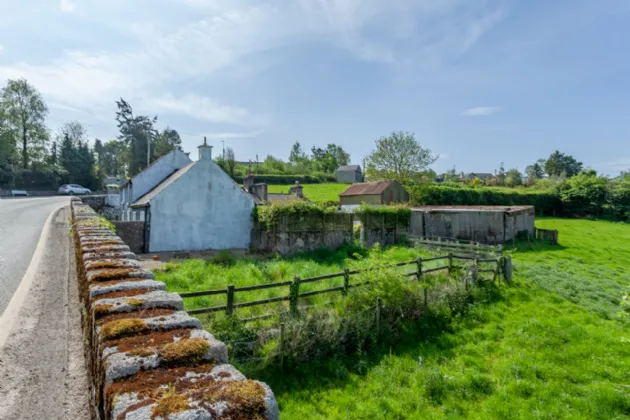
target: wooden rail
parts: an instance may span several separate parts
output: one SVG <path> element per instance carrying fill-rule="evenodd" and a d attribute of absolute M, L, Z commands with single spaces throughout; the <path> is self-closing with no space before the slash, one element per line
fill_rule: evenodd
<path fill-rule="evenodd" d="M 292 314 L 297 312 L 299 298 L 308 297 L 323 294 L 340 292 L 345 296 L 349 289 L 367 284 L 367 282 L 349 284 L 352 275 L 390 268 L 416 265 L 416 271 L 400 274 L 404 277 L 415 277 L 419 281 L 423 275 L 447 269 L 450 274 L 455 267 L 452 260 L 471 260 L 475 262 L 475 273 L 493 273 L 493 282 L 496 278 L 501 269 L 501 259 L 484 258 L 482 259 L 449 253 L 448 255 L 428 258 L 421 258 L 411 261 L 402 262 L 394 264 L 355 270 L 346 269 L 342 272 L 328 274 L 302 279 L 296 276 L 293 280 L 280 282 L 240 287 L 229 285 L 224 289 L 179 293 L 183 299 L 217 295 L 226 295 L 226 304 L 204 308 L 189 310 L 189 314 L 194 315 L 224 311 L 229 315 L 233 314 L 234 309 L 249 307 L 285 301 L 289 301 Z M 269 289 L 289 286 L 290 291 L 289 295 L 239 303 L 235 303 L 235 294 L 240 293 Z M 300 292 L 300 284 L 321 281 L 334 278 L 343 278 L 343 285 L 320 290 Z M 448 264 L 431 268 L 424 268 L 423 263 L 440 260 L 447 260 Z M 492 269 L 478 269 L 478 263 L 495 263 L 496 267 Z M 510 278 L 505 277 L 509 282 L 511 279 L 511 268 L 510 270 Z M 250 319 L 257 319 L 260 317 L 254 317 Z"/>

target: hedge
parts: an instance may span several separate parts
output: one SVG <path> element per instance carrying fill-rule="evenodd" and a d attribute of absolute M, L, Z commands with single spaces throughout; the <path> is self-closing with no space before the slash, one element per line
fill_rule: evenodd
<path fill-rule="evenodd" d="M 334 175 L 322 175 L 318 176 L 308 175 L 282 175 L 260 174 L 254 174 L 254 179 L 256 183 L 266 183 L 270 185 L 286 185 L 293 184 L 297 181 L 302 184 L 313 184 L 331 182 L 336 182 L 336 179 Z M 234 179 L 237 183 L 242 184 L 246 176 L 239 175 L 235 175 Z"/>
<path fill-rule="evenodd" d="M 422 186 L 409 187 L 413 205 L 499 205 L 503 206 L 530 205 L 535 206 L 537 212 L 551 215 L 563 213 L 564 207 L 559 194 L 550 191 L 532 190 L 521 190 L 517 189 L 511 190 L 488 187 L 459 187 L 440 185 L 426 185 Z"/>

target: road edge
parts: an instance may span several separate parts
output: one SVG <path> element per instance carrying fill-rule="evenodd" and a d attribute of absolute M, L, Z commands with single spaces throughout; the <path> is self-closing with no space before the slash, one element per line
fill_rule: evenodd
<path fill-rule="evenodd" d="M 46 243 L 50 234 L 52 221 L 58 212 L 68 204 L 66 203 L 52 210 L 44 223 L 37 245 L 27 269 L 19 285 L 0 318 L 0 348 L 3 348 L 22 307 L 35 278 L 43 255 L 46 247 Z"/>

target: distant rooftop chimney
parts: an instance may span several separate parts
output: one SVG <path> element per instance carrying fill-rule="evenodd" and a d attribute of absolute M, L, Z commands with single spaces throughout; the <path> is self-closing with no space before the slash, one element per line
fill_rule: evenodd
<path fill-rule="evenodd" d="M 209 145 L 208 146 L 206 137 L 204 135 L 204 141 L 203 145 L 198 146 L 199 152 L 199 160 L 212 160 L 212 147 L 214 147 Z"/>

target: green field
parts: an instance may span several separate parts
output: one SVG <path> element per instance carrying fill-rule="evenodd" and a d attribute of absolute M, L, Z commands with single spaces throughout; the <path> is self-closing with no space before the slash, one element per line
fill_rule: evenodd
<path fill-rule="evenodd" d="M 479 303 L 447 329 L 426 337 L 404 336 L 398 345 L 374 354 L 358 354 L 344 359 L 308 363 L 282 374 L 270 374 L 259 377 L 272 387 L 280 404 L 283 419 L 369 419 L 474 418 L 617 419 L 630 417 L 630 322 L 623 316 L 620 302 L 630 289 L 630 225 L 600 221 L 556 219 L 537 220 L 538 227 L 560 230 L 560 246 L 529 249 L 524 245 L 513 252 L 515 280 L 512 286 L 502 285 L 500 294 L 490 301 Z M 299 271 L 305 276 L 340 268 L 347 254 L 330 253 L 313 259 L 279 260 L 269 262 L 264 275 L 280 279 Z M 192 265 L 188 273 L 176 279 L 173 271 L 165 276 L 171 290 L 194 288 L 200 282 L 209 282 L 206 270 L 194 271 Z M 221 283 L 256 277 L 256 270 L 239 262 Z M 415 250 L 394 249 L 384 251 L 383 260 L 407 259 Z"/>
<path fill-rule="evenodd" d="M 350 184 L 332 183 L 323 183 L 321 184 L 303 184 L 303 192 L 305 197 L 311 201 L 316 202 L 339 201 L 339 194 L 345 190 Z M 268 185 L 268 193 L 288 193 L 289 189 L 292 185 Z"/>

